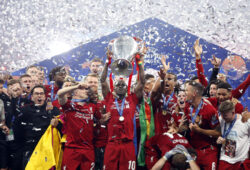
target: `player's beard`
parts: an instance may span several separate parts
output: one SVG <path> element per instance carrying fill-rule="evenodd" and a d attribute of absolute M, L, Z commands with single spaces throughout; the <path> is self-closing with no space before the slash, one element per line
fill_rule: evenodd
<path fill-rule="evenodd" d="M 59 89 L 61 89 L 63 85 L 64 82 L 62 81 L 57 81 L 56 83 Z"/>

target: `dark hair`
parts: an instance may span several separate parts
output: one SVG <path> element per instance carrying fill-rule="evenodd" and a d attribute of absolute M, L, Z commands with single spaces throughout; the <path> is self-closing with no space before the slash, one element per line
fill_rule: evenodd
<path fill-rule="evenodd" d="M 225 82 L 222 82 L 217 85 L 217 89 L 221 88 L 226 89 L 229 91 L 233 90 L 232 89 L 231 85 L 229 83 Z"/>
<path fill-rule="evenodd" d="M 10 86 L 14 84 L 19 83 L 21 87 L 21 84 L 19 80 L 15 79 L 12 79 L 8 81 L 7 86 Z"/>
<path fill-rule="evenodd" d="M 219 105 L 219 109 L 218 109 L 220 113 L 226 113 L 230 111 L 233 111 L 235 107 L 232 101 L 228 100 L 227 100 L 223 102 Z"/>
<path fill-rule="evenodd" d="M 150 74 L 145 74 L 144 79 L 145 77 L 145 81 L 149 80 L 147 79 L 155 78 L 154 75 Z"/>
<path fill-rule="evenodd" d="M 0 84 L 4 84 L 6 82 L 4 80 L 0 79 Z"/>
<path fill-rule="evenodd" d="M 64 67 L 62 66 L 58 66 L 54 68 L 50 71 L 49 76 L 49 80 L 52 81 L 53 81 L 55 76 L 57 72 L 61 72 Z"/>
<path fill-rule="evenodd" d="M 209 85 L 212 86 L 210 85 L 215 84 L 217 86 L 219 86 L 217 85 L 221 83 L 224 82 L 218 79 L 210 81 Z"/>
<path fill-rule="evenodd" d="M 185 155 L 180 153 L 176 153 L 178 154 L 173 155 L 171 159 L 171 165 L 175 168 L 179 170 L 184 170 L 188 168 L 189 166 L 189 165 L 186 161 L 187 159 Z"/>
<path fill-rule="evenodd" d="M 203 95 L 204 87 L 203 85 L 194 81 L 191 81 L 187 83 L 192 86 L 196 91 L 199 96 L 202 96 Z"/>
<path fill-rule="evenodd" d="M 180 83 L 177 82 L 174 88 L 174 91 L 176 95 L 178 95 L 180 91 L 184 91 L 184 89 L 181 89 L 181 87 Z"/>
<path fill-rule="evenodd" d="M 31 76 L 27 74 L 24 74 L 20 76 L 19 79 L 20 80 L 23 78 L 27 77 L 31 78 Z"/>
<path fill-rule="evenodd" d="M 12 80 L 14 78 L 10 75 L 8 75 L 8 79 L 6 80 Z"/>
<path fill-rule="evenodd" d="M 167 72 L 166 74 L 170 74 L 174 76 L 174 81 L 177 81 L 177 75 L 176 74 L 171 72 Z"/>
<path fill-rule="evenodd" d="M 46 92 L 46 90 L 44 86 L 42 85 L 36 85 L 32 88 L 31 93 L 32 96 L 34 91 L 36 88 L 42 88 L 45 94 Z"/>
<path fill-rule="evenodd" d="M 185 92 L 185 90 L 181 88 L 180 84 L 177 84 L 175 87 L 175 94 L 177 95 L 181 92 Z"/>
<path fill-rule="evenodd" d="M 95 58 L 91 60 L 91 63 L 95 62 L 99 62 L 103 65 L 104 65 L 103 61 L 99 58 L 95 57 Z"/>
<path fill-rule="evenodd" d="M 192 81 L 199 80 L 198 76 L 193 76 L 190 80 Z"/>
<path fill-rule="evenodd" d="M 185 155 L 180 153 L 176 153 L 178 154 L 173 155 L 171 159 L 169 160 L 171 160 L 171 164 L 173 168 L 170 169 L 181 170 L 185 170 L 189 168 L 190 168 L 189 163 L 185 161 L 187 160 L 187 159 Z M 187 148 L 187 150 L 191 156 L 194 155 L 192 156 L 197 156 L 197 152 L 192 148 Z"/>

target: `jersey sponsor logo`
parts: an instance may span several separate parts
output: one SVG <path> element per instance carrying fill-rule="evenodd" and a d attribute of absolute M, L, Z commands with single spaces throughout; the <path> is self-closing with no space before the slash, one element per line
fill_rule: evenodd
<path fill-rule="evenodd" d="M 88 120 L 93 120 L 93 114 L 89 114 L 78 112 L 76 110 L 75 117 L 82 119 L 85 119 L 87 122 L 88 124 Z"/>
<path fill-rule="evenodd" d="M 125 99 L 124 108 L 129 109 L 130 107 L 129 102 L 126 100 Z M 114 101 L 110 107 L 112 109 L 116 110 L 117 108 L 115 103 Z M 121 107 L 121 103 L 118 103 L 119 107 Z"/>
<path fill-rule="evenodd" d="M 189 142 L 185 139 L 174 139 L 172 142 L 173 144 L 177 143 L 181 143 L 186 144 Z"/>
<path fill-rule="evenodd" d="M 218 123 L 219 122 L 216 116 L 217 115 L 213 115 L 211 121 L 212 125 L 214 125 Z"/>

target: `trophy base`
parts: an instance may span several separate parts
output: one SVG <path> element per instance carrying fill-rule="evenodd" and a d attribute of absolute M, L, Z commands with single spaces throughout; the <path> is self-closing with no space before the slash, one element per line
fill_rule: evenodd
<path fill-rule="evenodd" d="M 128 60 L 122 59 L 117 59 L 119 60 L 115 60 L 111 65 L 111 69 L 113 74 L 117 76 L 126 76 L 128 77 L 131 73 L 133 70 L 132 65 Z"/>

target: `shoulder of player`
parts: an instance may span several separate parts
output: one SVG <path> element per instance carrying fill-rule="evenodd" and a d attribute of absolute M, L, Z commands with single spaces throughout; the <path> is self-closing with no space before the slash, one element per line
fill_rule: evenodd
<path fill-rule="evenodd" d="M 183 137 L 182 135 L 178 133 L 174 134 L 166 132 L 162 134 L 162 136 L 166 136 L 170 138 Z"/>
<path fill-rule="evenodd" d="M 33 106 L 34 108 L 34 103 L 32 102 L 30 103 L 29 103 L 19 107 L 20 109 L 20 111 L 26 112 L 32 110 Z"/>
<path fill-rule="evenodd" d="M 177 102 L 177 97 L 174 93 L 172 100 L 176 100 Z"/>
<path fill-rule="evenodd" d="M 133 92 L 133 94 L 132 92 L 129 96 L 128 94 L 127 97 L 132 97 L 130 98 L 136 99 L 134 98 L 138 99 L 137 95 Z"/>
<path fill-rule="evenodd" d="M 49 92 L 46 90 L 51 89 L 51 86 L 49 85 L 44 85 L 44 89 L 45 88 L 47 93 Z"/>
<path fill-rule="evenodd" d="M 60 109 L 56 106 L 54 106 L 52 111 L 55 115 L 59 115 L 60 113 Z"/>
<path fill-rule="evenodd" d="M 217 104 L 217 98 L 215 97 L 211 97 L 209 98 L 203 98 L 203 100 L 204 100 L 208 103 L 213 104 L 211 105 L 216 104 Z"/>
<path fill-rule="evenodd" d="M 216 113 L 217 111 L 210 102 L 209 102 L 205 100 L 202 101 L 204 101 L 203 104 L 202 110 L 207 113 Z"/>
<path fill-rule="evenodd" d="M 243 109 L 245 107 L 239 102 L 235 104 L 235 108 L 237 109 L 238 108 L 242 109 L 241 108 Z M 242 111 L 243 111 L 244 110 L 242 110 Z"/>
<path fill-rule="evenodd" d="M 111 100 L 109 99 L 114 98 L 112 92 L 110 92 L 112 91 L 108 92 L 106 96 L 105 96 L 103 100 L 106 101 Z"/>

